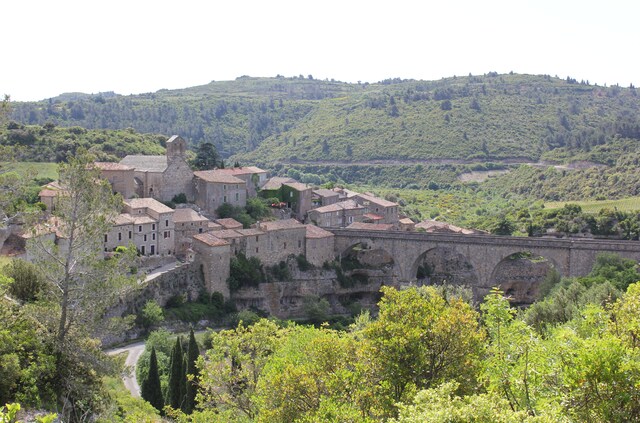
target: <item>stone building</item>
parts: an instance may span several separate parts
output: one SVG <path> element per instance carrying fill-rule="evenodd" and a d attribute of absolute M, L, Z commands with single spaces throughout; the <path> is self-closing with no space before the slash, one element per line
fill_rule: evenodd
<path fill-rule="evenodd" d="M 267 180 L 267 171 L 254 166 L 249 166 L 247 167 L 235 167 L 220 169 L 216 169 L 216 172 L 233 176 L 245 181 L 246 187 L 246 198 L 252 198 L 257 196 L 257 193 L 261 186 L 265 184 Z"/>
<path fill-rule="evenodd" d="M 192 237 L 197 234 L 207 232 L 208 228 L 209 220 L 191 208 L 179 208 L 174 211 L 175 239 L 175 248 L 177 257 L 185 257 L 187 253 L 192 247 L 193 242 Z"/>
<path fill-rule="evenodd" d="M 337 203 L 339 200 L 339 193 L 335 191 L 327 189 L 314 189 L 312 192 L 312 207 L 315 208 L 329 205 Z"/>
<path fill-rule="evenodd" d="M 114 193 L 120 193 L 125 198 L 131 198 L 135 195 L 134 168 L 120 163 L 110 162 L 95 162 L 94 166 L 99 169 L 103 178 L 108 180 L 112 187 Z"/>
<path fill-rule="evenodd" d="M 219 172 L 219 170 L 194 171 L 195 181 L 195 201 L 198 206 L 209 214 L 214 215 L 217 208 L 224 204 L 229 204 L 242 207 L 246 206 L 247 192 L 245 181 L 232 175 Z"/>
<path fill-rule="evenodd" d="M 209 293 L 220 292 L 226 298 L 230 298 L 230 290 L 227 282 L 230 272 L 230 267 L 231 253 L 229 241 L 216 237 L 211 232 L 193 235 L 193 249 L 196 254 L 196 264 L 200 265 L 204 276 L 206 289 Z"/>
<path fill-rule="evenodd" d="M 377 223 L 396 224 L 399 219 L 398 214 L 399 204 L 370 195 L 359 193 L 352 197 L 356 202 L 366 208 L 366 213 L 369 214 L 369 218 L 372 223 Z"/>
<path fill-rule="evenodd" d="M 185 194 L 188 200 L 193 200 L 194 196 L 193 185 L 193 174 L 186 160 L 186 141 L 175 134 L 166 142 L 166 154 L 163 156 L 129 155 L 121 160 L 119 164 L 132 168 L 134 172 L 134 191 L 137 196 L 142 198 L 151 197 L 164 202 L 171 201 L 177 194 Z"/>
<path fill-rule="evenodd" d="M 334 234 L 319 227 L 312 225 L 306 225 L 305 246 L 305 255 L 308 262 L 318 267 L 322 266 L 326 262 L 331 262 L 334 258 Z"/>
<path fill-rule="evenodd" d="M 304 254 L 305 250 L 305 246 L 306 226 L 293 219 L 281 220 L 264 222 L 260 223 L 258 229 L 266 233 L 267 237 L 263 253 L 260 253 L 260 258 L 264 264 L 270 265 L 279 263 L 280 261 L 285 260 L 290 255 L 295 255 Z"/>
<path fill-rule="evenodd" d="M 221 219 L 216 219 L 215 223 L 219 225 L 220 225 L 220 229 L 231 229 L 235 230 L 243 228 L 243 224 L 232 218 L 223 218 Z"/>
<path fill-rule="evenodd" d="M 287 203 L 287 207 L 291 209 L 297 219 L 303 221 L 306 217 L 307 213 L 312 207 L 312 188 L 303 183 L 295 182 L 288 182 L 281 185 L 281 198 L 283 202 Z"/>
<path fill-rule="evenodd" d="M 307 215 L 307 221 L 321 227 L 336 228 L 341 227 L 345 227 L 354 222 L 362 222 L 367 209 L 363 206 L 357 203 L 354 199 L 344 201 L 310 210 Z"/>
<path fill-rule="evenodd" d="M 118 215 L 110 231 L 104 235 L 103 245 L 106 252 L 115 250 L 119 246 L 127 246 L 132 243 L 142 256 L 170 256 L 175 254 L 175 247 L 174 222 L 173 218 L 174 210 L 151 198 L 125 200 L 123 213 Z"/>

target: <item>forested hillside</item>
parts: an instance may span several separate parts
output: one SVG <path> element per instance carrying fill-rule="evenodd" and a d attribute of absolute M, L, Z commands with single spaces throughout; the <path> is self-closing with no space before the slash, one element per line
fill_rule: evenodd
<path fill-rule="evenodd" d="M 14 103 L 12 118 L 23 124 L 43 124 L 50 122 L 62 126 L 80 126 L 90 129 L 122 129 L 130 127 L 143 133 L 179 134 L 195 145 L 205 141 L 214 143 L 224 157 L 235 155 L 243 161 L 259 162 L 264 165 L 281 162 L 400 160 L 434 160 L 451 159 L 477 161 L 512 159 L 536 161 L 542 158 L 569 160 L 576 158 L 610 162 L 616 156 L 610 152 L 590 153 L 594 147 L 617 141 L 615 150 L 628 147 L 630 141 L 640 139 L 640 101 L 635 88 L 592 86 L 586 81 L 540 76 L 492 73 L 482 76 L 454 77 L 436 81 L 388 80 L 375 84 L 355 84 L 314 80 L 311 76 L 264 78 L 240 77 L 234 81 L 214 82 L 203 86 L 131 96 L 121 96 L 109 93 L 95 95 L 69 94 L 36 103 Z"/>

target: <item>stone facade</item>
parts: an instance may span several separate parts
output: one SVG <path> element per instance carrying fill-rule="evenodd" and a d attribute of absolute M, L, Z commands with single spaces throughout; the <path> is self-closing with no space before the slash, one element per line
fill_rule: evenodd
<path fill-rule="evenodd" d="M 193 241 L 192 237 L 197 234 L 207 232 L 210 221 L 205 217 L 190 208 L 179 208 L 174 211 L 175 239 L 175 248 L 177 257 L 185 257 L 192 246 Z"/>
<path fill-rule="evenodd" d="M 307 261 L 318 267 L 322 266 L 325 262 L 329 262 L 334 259 L 334 243 L 335 237 L 332 233 L 314 225 L 306 225 L 305 254 Z"/>
<path fill-rule="evenodd" d="M 218 238 L 209 233 L 194 235 L 193 249 L 196 254 L 195 264 L 201 266 L 205 282 L 205 287 L 209 293 L 220 292 L 225 298 L 229 298 L 230 294 L 229 287 L 227 282 L 230 272 L 231 251 L 229 242 L 223 239 Z"/>
<path fill-rule="evenodd" d="M 307 221 L 321 227 L 332 228 L 344 227 L 355 222 L 362 222 L 367 208 L 358 204 L 353 200 L 347 200 L 333 204 L 317 208 L 309 211 L 307 215 Z"/>
<path fill-rule="evenodd" d="M 267 180 L 267 172 L 264 170 L 254 166 L 247 167 L 236 167 L 220 169 L 216 169 L 216 172 L 233 176 L 245 181 L 246 187 L 246 198 L 256 197 L 259 188 L 265 184 Z"/>
<path fill-rule="evenodd" d="M 293 219 L 281 220 L 260 223 L 259 229 L 266 233 L 267 237 L 264 252 L 260 254 L 260 258 L 265 265 L 272 265 L 284 260 L 290 255 L 296 256 L 305 252 L 305 242 L 306 230 L 305 226 Z"/>
<path fill-rule="evenodd" d="M 234 176 L 221 173 L 216 170 L 210 170 L 206 171 L 198 171 L 194 172 L 195 182 L 196 204 L 210 215 L 214 215 L 217 208 L 224 204 L 230 204 L 234 206 L 244 207 L 246 205 L 247 193 L 245 181 Z"/>
<path fill-rule="evenodd" d="M 382 217 L 381 223 L 391 224 L 395 224 L 399 221 L 398 214 L 399 205 L 396 203 L 365 194 L 356 194 L 353 198 L 357 203 L 365 207 L 367 213 L 374 214 Z"/>
<path fill-rule="evenodd" d="M 132 198 L 135 194 L 134 168 L 119 163 L 107 162 L 97 162 L 93 164 L 99 169 L 103 178 L 108 180 L 112 187 L 113 193 L 120 193 L 125 198 Z"/>

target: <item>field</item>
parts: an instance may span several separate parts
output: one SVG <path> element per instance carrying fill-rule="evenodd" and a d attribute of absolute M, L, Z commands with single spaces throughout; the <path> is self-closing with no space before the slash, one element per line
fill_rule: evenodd
<path fill-rule="evenodd" d="M 590 201 L 553 202 L 545 203 L 545 208 L 548 209 L 562 208 L 566 204 L 576 204 L 580 206 L 585 213 L 598 213 L 602 208 L 615 209 L 622 211 L 640 211 L 640 197 L 631 197 L 626 199 L 614 200 Z"/>
<path fill-rule="evenodd" d="M 15 162 L 7 163 L 5 162 L 0 164 L 1 167 L 5 167 L 9 170 L 18 171 L 16 172 L 23 173 L 30 171 L 37 172 L 35 178 L 49 178 L 57 181 L 58 175 L 58 163 L 42 162 Z"/>

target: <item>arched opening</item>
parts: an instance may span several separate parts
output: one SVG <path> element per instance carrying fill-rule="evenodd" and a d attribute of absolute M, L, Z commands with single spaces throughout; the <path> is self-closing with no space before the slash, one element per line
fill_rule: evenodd
<path fill-rule="evenodd" d="M 341 264 L 343 269 L 348 270 L 363 268 L 374 268 L 376 269 L 393 268 L 394 262 L 393 256 L 388 252 L 386 250 L 370 246 L 365 242 L 359 242 L 346 249 L 338 258 Z"/>
<path fill-rule="evenodd" d="M 478 282 L 478 278 L 474 269 L 467 257 L 460 253 L 453 247 L 436 247 L 425 252 L 419 256 L 415 263 L 411 274 L 416 278 L 418 285 L 451 285 L 475 287 Z"/>
<path fill-rule="evenodd" d="M 144 192 L 144 184 L 142 180 L 137 177 L 134 177 L 135 193 L 139 199 L 145 197 Z"/>
<path fill-rule="evenodd" d="M 512 306 L 520 307 L 529 305 L 539 299 L 540 288 L 543 282 L 551 272 L 555 271 L 556 267 L 552 261 L 544 257 L 528 251 L 524 251 L 514 253 L 502 259 L 497 265 L 493 271 L 490 283 L 490 286 L 498 286 L 509 300 Z"/>

